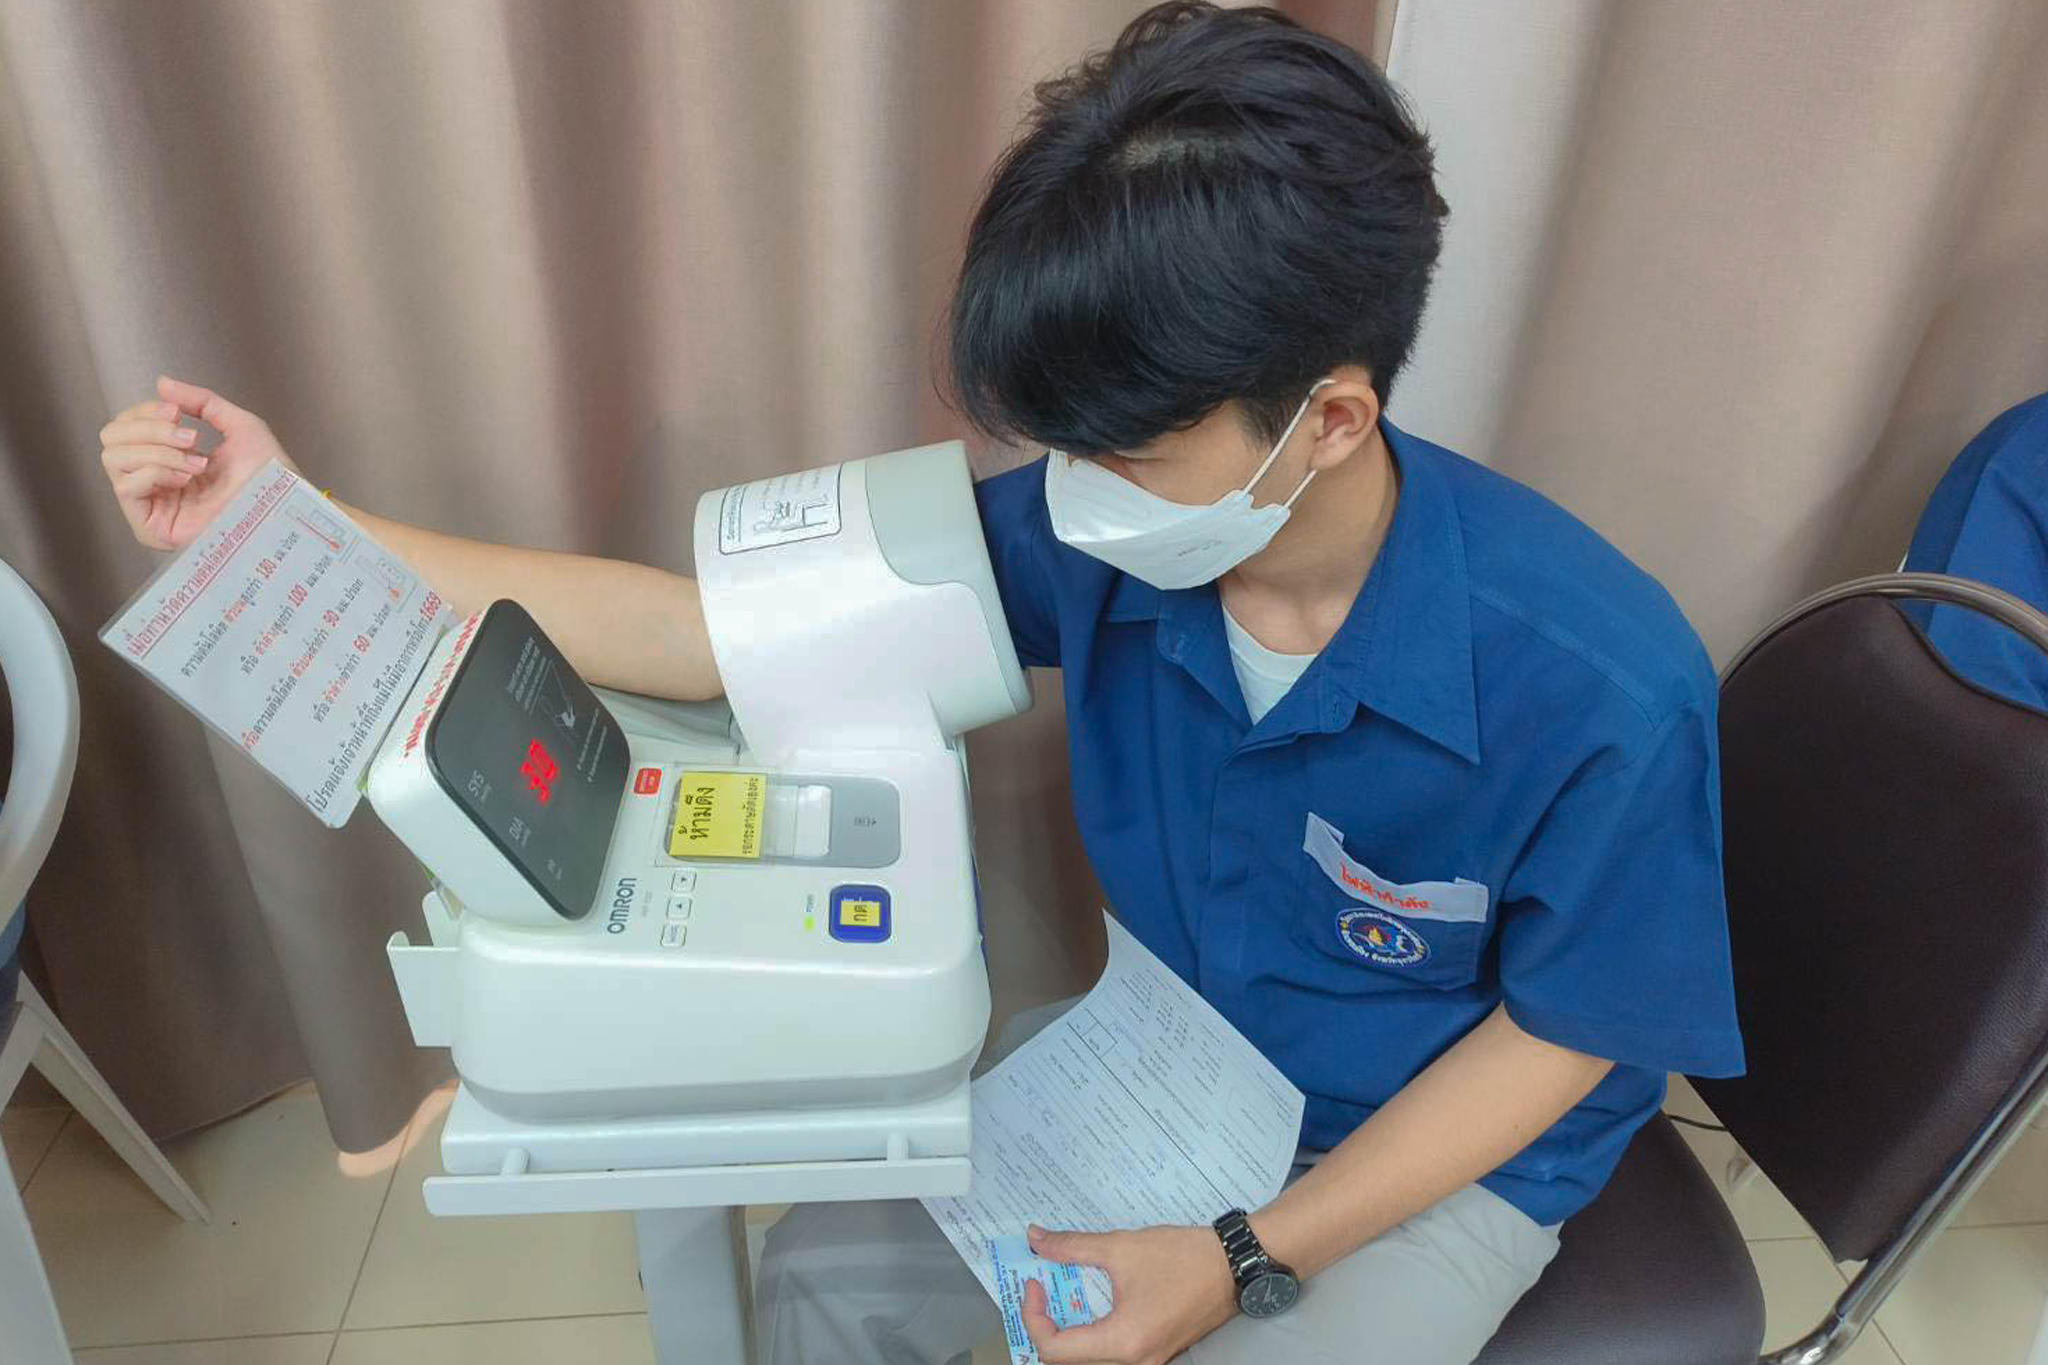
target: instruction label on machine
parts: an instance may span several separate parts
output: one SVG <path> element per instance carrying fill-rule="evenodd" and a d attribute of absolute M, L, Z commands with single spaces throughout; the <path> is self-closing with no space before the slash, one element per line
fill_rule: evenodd
<path fill-rule="evenodd" d="M 100 633 L 100 638 L 286 786 L 307 809 L 329 827 L 343 826 L 361 798 L 360 780 L 398 707 L 452 616 L 447 604 L 392 554 L 290 470 L 274 461 L 253 477 L 203 533 L 142 588 Z"/>
<path fill-rule="evenodd" d="M 677 802 L 668 845 L 669 856 L 757 859 L 761 856 L 763 817 L 768 783 L 764 773 L 686 771 L 679 776 Z"/>
<path fill-rule="evenodd" d="M 833 535 L 841 529 L 840 466 L 806 470 L 732 487 L 724 493 L 719 516 L 719 546 L 721 553 L 732 554 Z"/>

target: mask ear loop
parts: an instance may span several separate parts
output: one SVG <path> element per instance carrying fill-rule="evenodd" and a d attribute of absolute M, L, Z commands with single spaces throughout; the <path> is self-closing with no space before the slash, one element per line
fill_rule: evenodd
<path fill-rule="evenodd" d="M 1259 469 L 1243 489 L 1249 497 L 1250 491 L 1263 477 L 1287 442 L 1305 414 L 1317 389 L 1334 382 L 1334 377 L 1326 377 L 1313 384 L 1307 396 Z M 1281 505 L 1283 509 L 1291 509 L 1292 504 L 1313 478 L 1317 471 L 1311 470 Z"/>

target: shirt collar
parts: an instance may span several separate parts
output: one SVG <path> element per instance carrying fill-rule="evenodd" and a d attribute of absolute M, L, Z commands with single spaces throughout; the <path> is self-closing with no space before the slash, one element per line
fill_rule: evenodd
<path fill-rule="evenodd" d="M 1477 764 L 1480 757 L 1473 666 L 1469 589 L 1461 520 L 1443 465 L 1448 453 L 1397 428 L 1383 418 L 1380 427 L 1400 476 L 1399 497 L 1381 549 L 1344 622 L 1301 681 L 1317 689 L 1315 722 L 1330 732 L 1346 727 L 1360 704 Z M 1191 670 L 1229 710 L 1241 713 L 1215 586 L 1165 592 L 1120 574 L 1105 610 L 1106 621 L 1158 620 L 1157 643 L 1161 655 Z"/>

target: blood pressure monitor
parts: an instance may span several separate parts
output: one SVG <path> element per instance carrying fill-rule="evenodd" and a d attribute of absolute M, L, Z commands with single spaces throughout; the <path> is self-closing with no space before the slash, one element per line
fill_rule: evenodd
<path fill-rule="evenodd" d="M 522 607 L 502 599 L 468 620 L 439 647 L 423 673 L 424 684 L 370 773 L 370 796 L 382 819 L 465 900 L 493 917 L 544 926 L 584 918 L 598 901 L 611 839 L 630 778 L 628 745 L 619 723 Z"/>
<path fill-rule="evenodd" d="M 990 1000 L 979 929 L 963 733 L 1024 709 L 1031 699 L 1000 608 L 962 447 L 954 441 L 711 492 L 700 500 L 693 534 L 704 619 L 730 712 L 592 690 L 520 607 L 502 600 L 464 621 L 435 646 L 369 769 L 369 803 L 440 883 L 422 905 L 430 943 L 396 937 L 386 947 L 416 1041 L 449 1048 L 464 1085 L 441 1141 L 450 1176 L 491 1178 L 510 1160 L 526 1173 L 504 1188 L 531 1189 L 534 1174 L 736 1164 L 850 1162 L 847 1171 L 804 1174 L 854 1198 L 906 1193 L 886 1180 L 916 1179 L 914 1193 L 957 1192 L 966 1179 L 970 1069 L 985 1034 Z M 780 1197 L 818 1197 L 822 1185 L 775 1185 Z"/>

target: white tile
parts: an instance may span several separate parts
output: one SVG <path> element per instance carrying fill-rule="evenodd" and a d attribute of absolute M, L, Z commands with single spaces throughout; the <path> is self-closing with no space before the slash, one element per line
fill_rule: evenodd
<path fill-rule="evenodd" d="M 1983 1362 L 1987 1365 L 2018 1365 L 2025 1357 L 2048 1300 L 2048 1226 L 1949 1229 L 1911 1270 L 1880 1310 L 1877 1322 L 1902 1356 L 1913 1365 L 1944 1365 L 1948 1362 Z"/>
<path fill-rule="evenodd" d="M 1816 1239 L 1755 1242 L 1749 1248 L 1763 1287 L 1766 1305 L 1766 1349 L 1774 1349 L 1794 1342 L 1818 1325 L 1825 1313 L 1841 1294 L 1847 1283 Z M 1876 1327 L 1868 1328 L 1840 1359 L 1839 1365 L 1901 1365 L 1900 1359 Z M 1962 1356 L 1937 1355 L 1915 1360 L 1913 1365 L 1948 1365 Z"/>
<path fill-rule="evenodd" d="M 74 1348 L 336 1330 L 388 1184 L 388 1176 L 358 1182 L 341 1176 L 318 1100 L 298 1096 L 275 1099 L 233 1119 L 166 1145 L 166 1152 L 215 1213 L 211 1227 L 184 1223 L 163 1206 L 85 1123 L 69 1123 L 23 1195 Z"/>
<path fill-rule="evenodd" d="M 631 1215 L 623 1213 L 561 1214 L 506 1217 L 438 1218 L 426 1211 L 422 1181 L 441 1172 L 438 1117 L 430 1132 L 399 1165 L 344 1324 L 348 1330 L 436 1324 L 644 1313 Z"/>
<path fill-rule="evenodd" d="M 0 1114 L 0 1140 L 4 1145 L 7 1162 L 13 1174 L 17 1190 L 24 1189 L 38 1166 L 54 1143 L 71 1111 L 60 1108 L 11 1108 Z"/>
<path fill-rule="evenodd" d="M 2028 1127 L 1953 1221 L 1955 1227 L 2048 1222 L 2048 1131 Z"/>
<path fill-rule="evenodd" d="M 1766 1175 L 1755 1171 L 1738 1189 L 1731 1184 L 1731 1163 L 1742 1154 L 1740 1148 L 1728 1134 L 1702 1131 L 1680 1125 L 1678 1130 L 1728 1205 L 1743 1236 L 1750 1241 L 1811 1237 L 1815 1234 Z"/>
<path fill-rule="evenodd" d="M 1718 1123 L 1719 1121 L 1683 1075 L 1673 1073 L 1668 1076 L 1667 1096 L 1663 1108 L 1665 1113 L 1701 1122 Z"/>
<path fill-rule="evenodd" d="M 654 1365 L 653 1349 L 644 1314 L 541 1320 L 526 1320 L 385 1330 L 342 1332 L 330 1365 L 562 1365 L 563 1361 L 599 1365 Z"/>
<path fill-rule="evenodd" d="M 81 1350 L 73 1353 L 77 1365 L 325 1365 L 334 1342 L 334 1333 L 320 1333 L 142 1345 Z"/>

